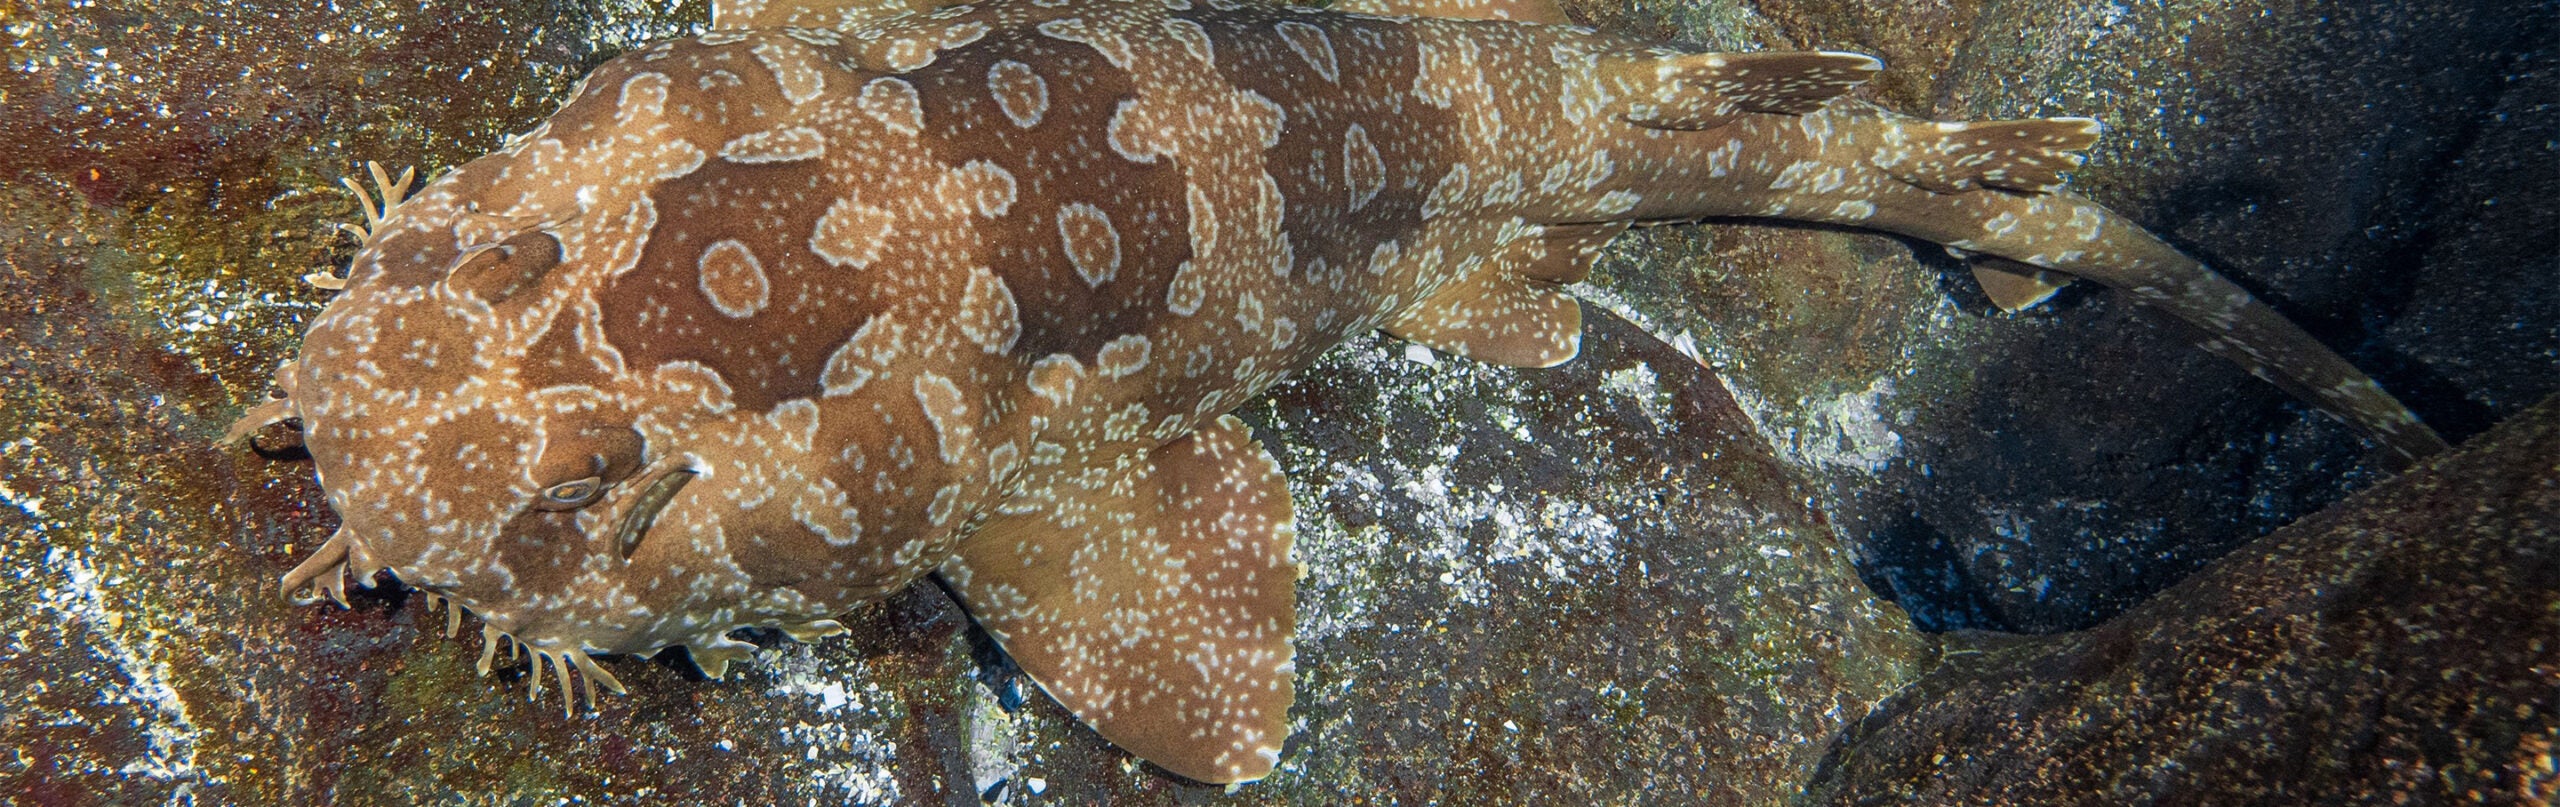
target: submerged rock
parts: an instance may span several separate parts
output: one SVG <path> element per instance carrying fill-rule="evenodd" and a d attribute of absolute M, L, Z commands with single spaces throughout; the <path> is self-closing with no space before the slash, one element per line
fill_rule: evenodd
<path fill-rule="evenodd" d="M 1955 264 L 1896 239 L 1831 230 L 1728 224 L 1650 229 L 1619 244 L 1593 292 L 1644 330 L 1594 310 L 1585 359 L 1555 371 L 1506 371 L 1363 340 L 1244 412 L 1290 472 L 1303 516 L 1299 708 L 1279 776 L 1229 795 L 1136 766 L 974 647 L 966 621 L 939 591 L 919 587 L 848 617 L 853 635 L 801 646 L 775 638 L 729 682 L 703 682 L 681 658 L 605 662 L 634 692 L 585 717 L 524 700 L 521 670 L 475 678 L 476 641 L 437 638 L 445 623 L 388 580 L 344 610 L 283 604 L 274 583 L 335 526 L 305 466 L 217 452 L 211 441 L 264 387 L 326 295 L 293 279 L 349 252 L 329 228 L 353 211 L 333 183 L 362 160 L 450 167 L 539 120 L 584 71 L 632 43 L 699 30 L 703 7 L 501 2 L 455 7 L 317 0 L 257 7 L 103 2 L 9 18 L 12 66 L 0 86 L 0 296 L 0 495 L 0 743 L 0 800 L 15 803 L 743 802 L 1506 803 L 1560 800 L 1773 803 L 1795 795 L 1838 732 L 1922 670 L 1931 644 L 1867 586 L 1912 607 L 1929 627 L 2059 628 L 2096 622 L 2248 538 L 2375 478 L 2352 439 L 2095 294 L 2016 318 L 1988 315 Z M 2552 255 L 2533 180 L 2550 162 L 2550 68 L 2518 66 L 2509 90 L 2479 80 L 2555 19 L 2492 3 L 2359 13 L 2231 1 L 2123 8 L 2110 4 L 1576 3 L 1574 11 L 1611 30 L 1717 46 L 1869 48 L 1898 62 L 1873 97 L 1905 111 L 1945 115 L 2098 114 L 2115 130 L 2078 186 L 2207 255 L 2350 349 L 2383 332 L 2384 382 L 2418 390 L 2421 413 L 2471 432 L 2556 385 Z M 2320 43 L 2344 32 L 2430 43 L 2415 50 Z M 2321 125 L 2324 97 L 2384 119 Z M 2380 142 L 2419 156 L 2328 162 Z M 2463 185 L 2439 191 L 2423 167 L 2450 159 Z M 2407 98 L 2394 89 L 2440 73 L 2454 79 Z M 2285 59 L 2241 60 L 2269 41 Z"/>
<path fill-rule="evenodd" d="M 1786 0 L 1730 5 L 1592 1 L 1575 7 L 1607 26 L 1733 47 L 1813 47 L 1877 53 L 1889 66 L 1869 91 L 1881 104 L 1946 120 L 2085 114 L 2107 128 L 2070 188 L 2124 213 L 2238 282 L 2367 370 L 2455 441 L 2560 389 L 2560 214 L 2546 200 L 2559 167 L 2560 89 L 2545 42 L 2560 32 L 2560 5 L 2497 1 L 2340 6 L 2244 0 L 2138 4 Z M 1998 314 L 1958 262 L 1934 245 L 1833 228 L 1721 223 L 1640 231 L 1620 242 L 1595 279 L 1610 305 L 1668 340 L 1692 339 L 1791 464 L 1811 478 L 1871 584 L 1932 630 L 2058 631 L 2091 626 L 2179 580 L 2234 547 L 2381 479 L 2385 463 L 2348 430 L 2192 346 L 2180 328 L 2088 283 L 2020 314 Z"/>
<path fill-rule="evenodd" d="M 2548 804 L 2560 797 L 2560 397 L 2554 397 L 2442 458 L 2244 547 L 2125 614 L 2089 631 L 2044 638 L 1963 636 L 1950 643 L 1946 663 L 1846 736 L 1810 789 L 1813 804 L 2120 804 L 2132 802 L 2283 804 Z"/>

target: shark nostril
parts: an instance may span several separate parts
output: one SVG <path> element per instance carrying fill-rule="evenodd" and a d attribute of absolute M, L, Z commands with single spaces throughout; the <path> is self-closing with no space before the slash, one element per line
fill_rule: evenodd
<path fill-rule="evenodd" d="M 621 557 L 627 560 L 633 554 L 658 515 L 678 491 L 696 475 L 693 471 L 679 469 L 662 474 L 652 481 L 638 496 L 616 530 L 616 537 Z"/>

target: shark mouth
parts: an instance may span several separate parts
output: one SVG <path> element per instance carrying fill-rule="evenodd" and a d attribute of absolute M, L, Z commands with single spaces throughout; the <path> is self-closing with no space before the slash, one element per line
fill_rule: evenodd
<path fill-rule="evenodd" d="M 483 643 L 477 666 L 480 676 L 528 662 L 529 699 L 539 701 L 545 693 L 547 680 L 557 683 L 564 716 L 574 716 L 581 697 L 588 712 L 595 711 L 598 688 L 617 695 L 629 694 L 624 684 L 595 660 L 596 655 L 575 641 L 523 638 L 484 619 L 481 630 Z M 281 579 L 283 593 L 292 601 L 303 605 L 325 598 L 347 608 L 347 584 L 371 587 L 375 574 L 386 569 L 360 538 L 342 527 L 315 554 Z M 805 643 L 848 632 L 842 624 L 830 618 L 780 619 L 746 622 L 708 630 L 672 646 L 682 646 L 707 677 L 720 681 L 733 663 L 748 660 L 757 646 L 726 635 L 734 628 L 776 627 L 793 640 Z M 623 557 L 628 560 L 676 494 L 698 474 L 690 469 L 671 469 L 650 478 L 615 526 L 614 536 Z M 428 612 L 444 609 L 443 636 L 449 639 L 460 635 L 464 617 L 473 611 L 455 596 L 433 588 L 417 587 Z"/>
<path fill-rule="evenodd" d="M 547 673 L 558 681 L 564 718 L 576 713 L 572 692 L 583 692 L 586 710 L 596 711 L 596 689 L 600 686 L 617 695 L 627 695 L 628 691 L 618 679 L 594 661 L 590 654 L 577 647 L 551 648 L 529 643 L 485 621 L 482 626 L 483 648 L 478 661 L 478 674 L 485 677 L 495 669 L 500 649 L 505 646 L 508 668 L 530 655 L 530 685 L 527 699 L 537 701 L 541 698 Z M 451 598 L 427 592 L 426 608 L 430 613 L 441 606 L 447 611 L 445 638 L 457 635 L 465 608 Z M 573 684 L 571 672 L 573 668 L 579 674 Z"/>
<path fill-rule="evenodd" d="M 696 476 L 694 471 L 682 469 L 674 469 L 658 475 L 637 496 L 614 532 L 620 556 L 626 561 L 633 555 L 660 513 L 680 490 Z"/>
<path fill-rule="evenodd" d="M 555 648 L 529 642 L 491 624 L 483 624 L 483 649 L 478 661 L 479 674 L 486 677 L 493 669 L 501 648 L 505 647 L 509 666 L 530 656 L 530 699 L 540 699 L 546 676 L 557 680 L 560 690 L 564 717 L 574 713 L 573 688 L 584 696 L 586 708 L 593 712 L 598 684 L 617 695 L 627 694 L 627 688 L 576 645 Z M 613 531 L 620 557 L 628 561 L 656 520 L 678 492 L 697 475 L 693 470 L 673 469 L 657 475 L 639 492 Z M 426 604 L 430 611 L 441 605 L 447 610 L 446 637 L 457 634 L 464 607 L 432 592 Z M 578 673 L 573 685 L 572 669 Z"/>
<path fill-rule="evenodd" d="M 530 698 L 540 699 L 547 674 L 559 682 L 564 716 L 573 713 L 572 692 L 583 691 L 588 709 L 595 709 L 595 691 L 599 686 L 616 694 L 627 694 L 626 688 L 579 647 L 548 647 L 527 642 L 485 621 L 482 629 L 484 645 L 478 664 L 480 675 L 489 675 L 502 645 L 508 648 L 509 665 L 531 656 Z M 290 600 L 303 605 L 325 597 L 345 609 L 348 605 L 346 590 L 349 581 L 368 589 L 385 566 L 373 558 L 362 540 L 343 528 L 308 559 L 282 579 L 282 590 Z M 466 608 L 449 595 L 420 587 L 430 613 L 440 607 L 447 611 L 444 634 L 449 639 L 458 633 Z M 669 485 L 662 477 L 650 490 L 668 489 L 642 517 L 625 520 L 626 532 L 635 520 L 641 533 L 682 480 Z M 690 472 L 676 472 L 667 475 L 690 479 Z M 579 674 L 573 687 L 572 669 Z"/>

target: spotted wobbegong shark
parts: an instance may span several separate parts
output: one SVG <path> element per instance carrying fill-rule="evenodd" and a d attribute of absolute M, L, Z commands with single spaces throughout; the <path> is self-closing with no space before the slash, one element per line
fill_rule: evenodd
<path fill-rule="evenodd" d="M 288 595 L 336 598 L 385 569 L 448 608 L 448 633 L 466 608 L 485 622 L 484 673 L 502 646 L 533 656 L 533 687 L 624 689 L 593 657 L 683 648 L 714 679 L 753 648 L 730 633 L 765 626 L 807 641 L 842 630 L 832 618 L 933 575 L 1048 694 L 1114 744 L 1175 774 L 1214 784 L 1264 778 L 1280 758 L 1293 694 L 1294 512 L 1280 467 L 1229 411 L 1346 340 L 1373 330 L 1496 365 L 1550 367 L 1578 354 L 1581 308 L 1565 287 L 1584 278 L 1602 246 L 1634 224 L 1771 216 L 1922 237 L 1975 257 L 1987 292 L 2005 308 L 2029 306 L 2065 278 L 2094 279 L 2198 327 L 2203 344 L 2413 458 L 2445 445 L 2373 381 L 2241 289 L 2120 216 L 2060 188 L 2098 132 L 2087 118 L 1930 122 L 1841 97 L 1882 67 L 1857 53 L 1705 53 L 1574 27 L 1547 0 L 1345 0 L 1326 10 L 1223 0 L 745 1 L 720 3 L 707 34 L 643 47 L 601 66 L 539 127 L 433 180 L 413 197 L 385 174 L 348 272 L 311 278 L 343 292 L 312 319 L 296 360 L 277 370 L 279 397 L 247 412 L 232 439 L 295 421 L 340 528 L 282 582 Z"/>

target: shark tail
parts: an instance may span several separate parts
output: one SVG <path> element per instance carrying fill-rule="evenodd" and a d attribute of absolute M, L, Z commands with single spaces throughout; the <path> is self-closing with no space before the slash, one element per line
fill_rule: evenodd
<path fill-rule="evenodd" d="M 2089 279 L 2123 292 L 2200 330 L 2199 345 L 2349 424 L 2408 461 L 2446 450 L 2446 442 L 2364 373 L 2238 285 L 2105 207 L 2062 190 L 2062 172 L 2082 163 L 2078 151 L 2096 140 L 2096 121 L 2074 118 L 1945 123 L 1908 118 L 1855 102 L 1838 102 L 1805 118 L 1833 118 L 1804 128 L 1831 134 L 1797 141 L 1819 165 L 1847 166 L 1852 177 L 1828 194 L 1798 189 L 1785 195 L 1783 215 L 1889 231 L 1936 241 L 1960 255 L 1981 258 L 1976 273 L 1996 302 L 2012 310 L 2042 300 L 2065 276 Z"/>

